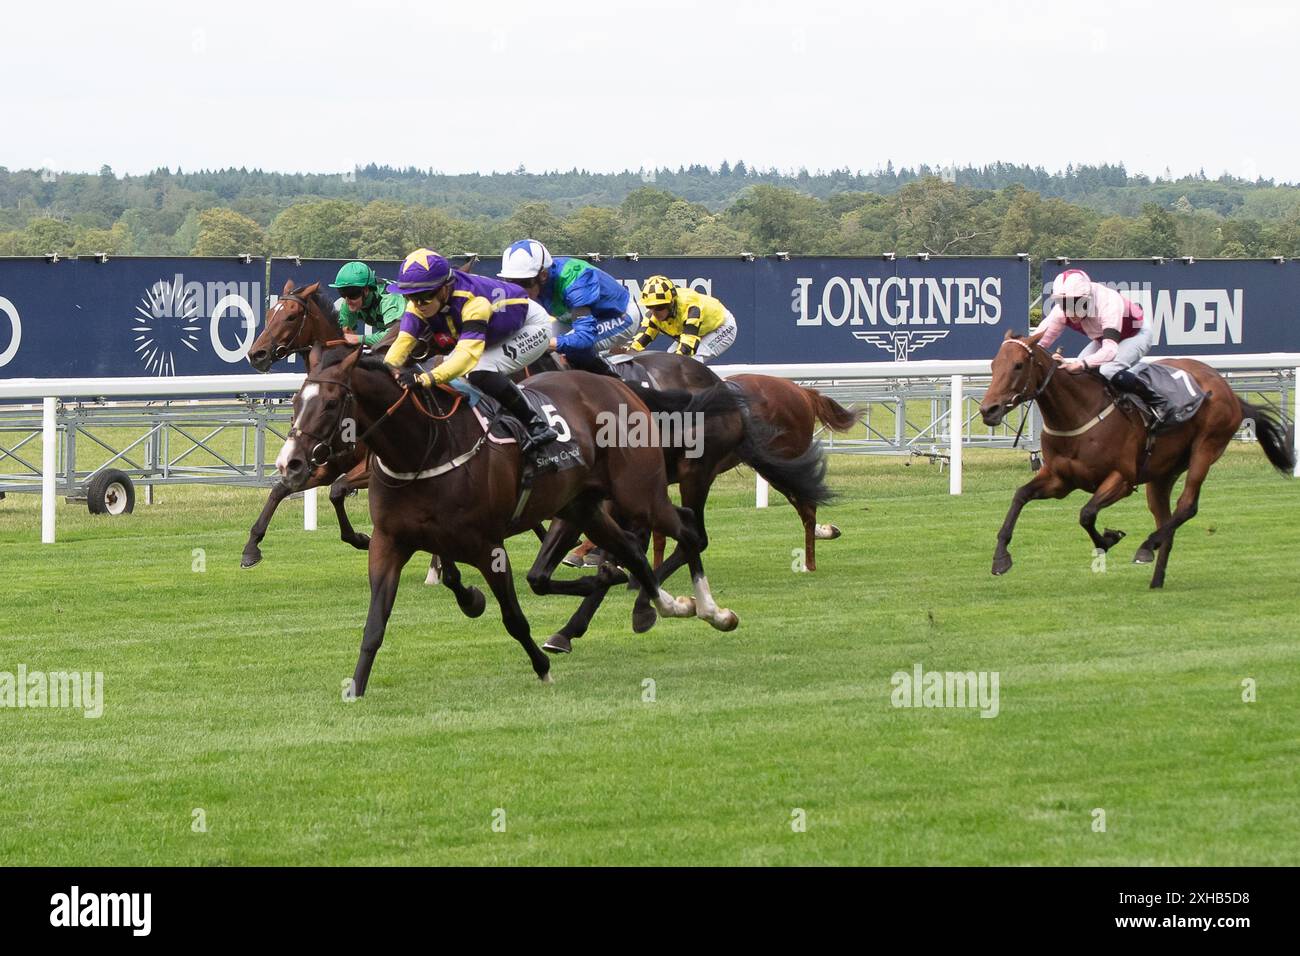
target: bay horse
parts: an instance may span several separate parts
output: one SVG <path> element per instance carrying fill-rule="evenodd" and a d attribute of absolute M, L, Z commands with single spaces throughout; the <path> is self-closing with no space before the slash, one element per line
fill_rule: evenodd
<path fill-rule="evenodd" d="M 506 629 L 525 650 L 538 678 L 549 683 L 549 659 L 533 640 L 515 592 L 505 540 L 551 517 L 571 522 L 628 569 L 653 600 L 660 617 L 700 617 L 721 631 L 737 627 L 737 615 L 716 605 L 705 576 L 693 514 L 669 502 L 664 455 L 658 447 L 597 441 L 602 415 L 618 415 L 619 406 L 649 416 L 648 407 L 628 386 L 612 378 L 573 371 L 532 376 L 527 387 L 545 395 L 581 452 L 581 464 L 538 474 L 521 502 L 519 446 L 488 441 L 478 417 L 455 390 L 427 392 L 433 408 L 399 385 L 378 357 L 363 358 L 359 348 L 325 350 L 318 346 L 310 352 L 308 377 L 294 399 L 294 424 L 276 465 L 290 489 L 304 487 L 311 474 L 310 449 L 337 436 L 345 419 L 353 416 L 369 450 L 373 472 L 368 502 L 374 527 L 368 552 L 371 601 L 351 690 L 362 697 L 393 606 L 402 569 L 417 549 L 446 557 L 444 575 L 459 577 L 454 562 L 468 563 L 482 572 L 499 604 Z M 675 598 L 662 589 L 634 535 L 618 526 L 611 514 L 633 531 L 662 531 L 685 549 L 694 584 L 694 598 Z M 600 583 L 600 574 L 575 581 L 553 581 L 540 567 L 541 557 L 529 573 L 529 584 L 536 593 L 587 594 Z"/>
<path fill-rule="evenodd" d="M 294 354 L 304 355 L 315 345 L 346 345 L 333 305 L 320 290 L 320 282 L 295 289 L 292 279 L 287 280 L 279 298 L 268 312 L 263 330 L 250 347 L 247 361 L 259 372 L 267 372 L 274 362 Z M 341 447 L 323 447 L 320 461 L 313 461 L 313 472 L 303 489 L 328 486 L 330 501 L 338 518 L 341 540 L 359 550 L 367 550 L 370 537 L 353 529 L 345 507 L 346 498 L 370 486 L 365 445 Z M 262 560 L 261 544 L 274 513 L 289 492 L 278 482 L 271 488 L 263 509 L 252 527 L 241 558 L 241 568 L 252 568 Z M 425 583 L 436 584 L 441 581 L 441 561 L 434 555 Z M 395 332 L 379 342 L 374 349 L 382 352 L 395 336 Z M 538 362 L 528 372 L 553 369 L 554 365 Z"/>
<path fill-rule="evenodd" d="M 1271 465 L 1288 477 L 1295 467 L 1295 452 L 1282 425 L 1263 409 L 1253 406 L 1234 393 L 1226 380 L 1206 364 L 1190 359 L 1162 359 L 1158 363 L 1186 372 L 1207 395 L 1194 417 L 1155 436 L 1148 449 L 1148 430 L 1139 412 L 1125 404 L 1118 404 L 1102 376 L 1088 371 L 1075 373 L 1058 370 L 1053 357 L 1038 344 L 1042 334 L 1020 337 L 1009 330 L 992 362 L 992 381 L 981 403 L 981 417 L 988 426 L 999 425 L 1010 410 L 1025 402 L 1037 401 L 1043 415 L 1042 467 L 1030 481 L 1018 489 L 998 536 L 991 573 L 1004 574 L 1013 566 L 1008 548 L 1018 516 L 1027 502 L 1044 498 L 1062 499 L 1077 488 L 1093 493 L 1078 517 L 1098 552 L 1105 553 L 1125 536 L 1121 530 L 1096 531 L 1097 512 L 1131 494 L 1139 484 L 1146 483 L 1148 505 L 1157 526 L 1136 552 L 1135 564 L 1156 563 L 1150 588 L 1163 588 L 1173 539 L 1178 528 L 1197 514 L 1201 490 L 1211 466 L 1219 459 L 1245 419 L 1254 419 L 1256 438 Z M 1186 471 L 1187 479 L 1174 511 L 1170 512 L 1170 496 L 1176 480 Z"/>
<path fill-rule="evenodd" d="M 320 282 L 296 288 L 292 280 L 287 280 L 277 301 L 268 311 L 263 330 L 250 347 L 247 358 L 251 366 L 259 372 L 267 372 L 274 362 L 294 354 L 304 354 L 317 344 L 344 344 L 343 333 L 338 323 L 333 305 L 320 290 Z M 299 491 L 329 485 L 329 498 L 338 518 L 342 541 L 361 551 L 368 547 L 370 537 L 353 529 L 344 504 L 347 496 L 368 486 L 365 447 L 339 454 L 328 445 L 329 455 L 312 461 L 312 473 Z M 291 493 L 282 482 L 276 482 L 270 489 L 265 505 L 251 528 L 241 559 L 241 568 L 252 568 L 262 561 L 261 545 L 271 520 L 283 499 Z"/>

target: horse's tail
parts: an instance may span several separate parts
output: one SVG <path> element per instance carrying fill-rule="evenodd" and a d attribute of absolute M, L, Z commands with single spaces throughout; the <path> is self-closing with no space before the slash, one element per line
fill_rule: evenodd
<path fill-rule="evenodd" d="M 825 426 L 836 432 L 846 432 L 865 418 L 865 409 L 847 409 L 819 391 L 805 386 L 801 386 L 812 402 L 815 416 Z"/>
<path fill-rule="evenodd" d="M 1269 462 L 1280 472 L 1288 477 L 1293 474 L 1296 466 L 1296 451 L 1284 425 L 1267 410 L 1253 405 L 1238 397 L 1243 417 L 1254 421 L 1254 433 Z"/>

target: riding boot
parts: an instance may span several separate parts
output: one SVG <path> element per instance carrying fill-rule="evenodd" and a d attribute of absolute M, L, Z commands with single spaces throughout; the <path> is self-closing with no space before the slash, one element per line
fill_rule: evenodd
<path fill-rule="evenodd" d="M 499 402 L 506 411 L 524 424 L 528 434 L 520 450 L 525 453 L 558 438 L 558 433 L 531 408 L 522 392 L 508 377 L 497 371 L 477 370 L 470 373 L 467 377 L 472 384 Z"/>
<path fill-rule="evenodd" d="M 1153 419 L 1152 426 L 1159 427 L 1163 422 L 1165 411 L 1161 396 L 1151 388 L 1130 369 L 1122 369 L 1109 379 L 1120 391 L 1135 395 L 1143 400 L 1149 409 Z"/>
<path fill-rule="evenodd" d="M 565 354 L 566 359 L 571 368 L 601 375 L 620 378 L 617 372 L 610 363 L 596 352 L 594 348 L 581 351 L 572 351 Z"/>

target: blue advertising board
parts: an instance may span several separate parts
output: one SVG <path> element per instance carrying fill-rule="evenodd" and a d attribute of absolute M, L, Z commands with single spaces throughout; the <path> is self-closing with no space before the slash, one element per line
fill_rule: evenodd
<path fill-rule="evenodd" d="M 44 258 L 0 259 L 0 377 L 17 378 L 208 375 L 249 372 L 245 357 L 263 316 L 265 261 L 255 258 L 248 262 L 232 258 L 109 258 L 83 257 L 50 261 Z"/>
<path fill-rule="evenodd" d="M 1066 269 L 1082 269 L 1093 279 L 1116 289 L 1141 306 L 1154 331 L 1152 355 L 1256 354 L 1281 351 L 1300 352 L 1300 262 L 1268 260 L 1167 260 L 1160 262 L 1145 260 L 1070 260 L 1066 265 L 1052 260 L 1043 264 L 1043 293 L 1046 297 L 1056 276 Z"/>
<path fill-rule="evenodd" d="M 601 259 L 596 265 L 625 283 L 633 295 L 639 295 L 642 282 L 656 273 L 720 299 L 737 318 L 738 337 L 721 361 L 727 364 L 881 361 L 913 359 L 977 359 L 991 356 L 1008 328 L 1021 333 L 1028 328 L 1029 264 L 1018 257 L 952 257 L 923 259 L 848 258 L 616 257 Z M 271 289 L 278 292 L 289 277 L 297 284 L 331 280 L 343 260 L 273 259 L 271 265 Z M 473 265 L 473 271 L 492 276 L 500 264 L 496 257 L 482 257 Z M 382 276 L 395 276 L 399 262 L 377 261 L 368 263 Z M 655 347 L 671 345 L 662 335 Z"/>

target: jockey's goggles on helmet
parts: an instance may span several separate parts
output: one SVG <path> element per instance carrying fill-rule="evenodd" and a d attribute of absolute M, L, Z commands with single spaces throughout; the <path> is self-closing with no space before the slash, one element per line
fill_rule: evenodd
<path fill-rule="evenodd" d="M 365 287 L 350 286 L 339 289 L 340 296 L 346 300 L 351 300 L 363 298 L 366 291 Z"/>

